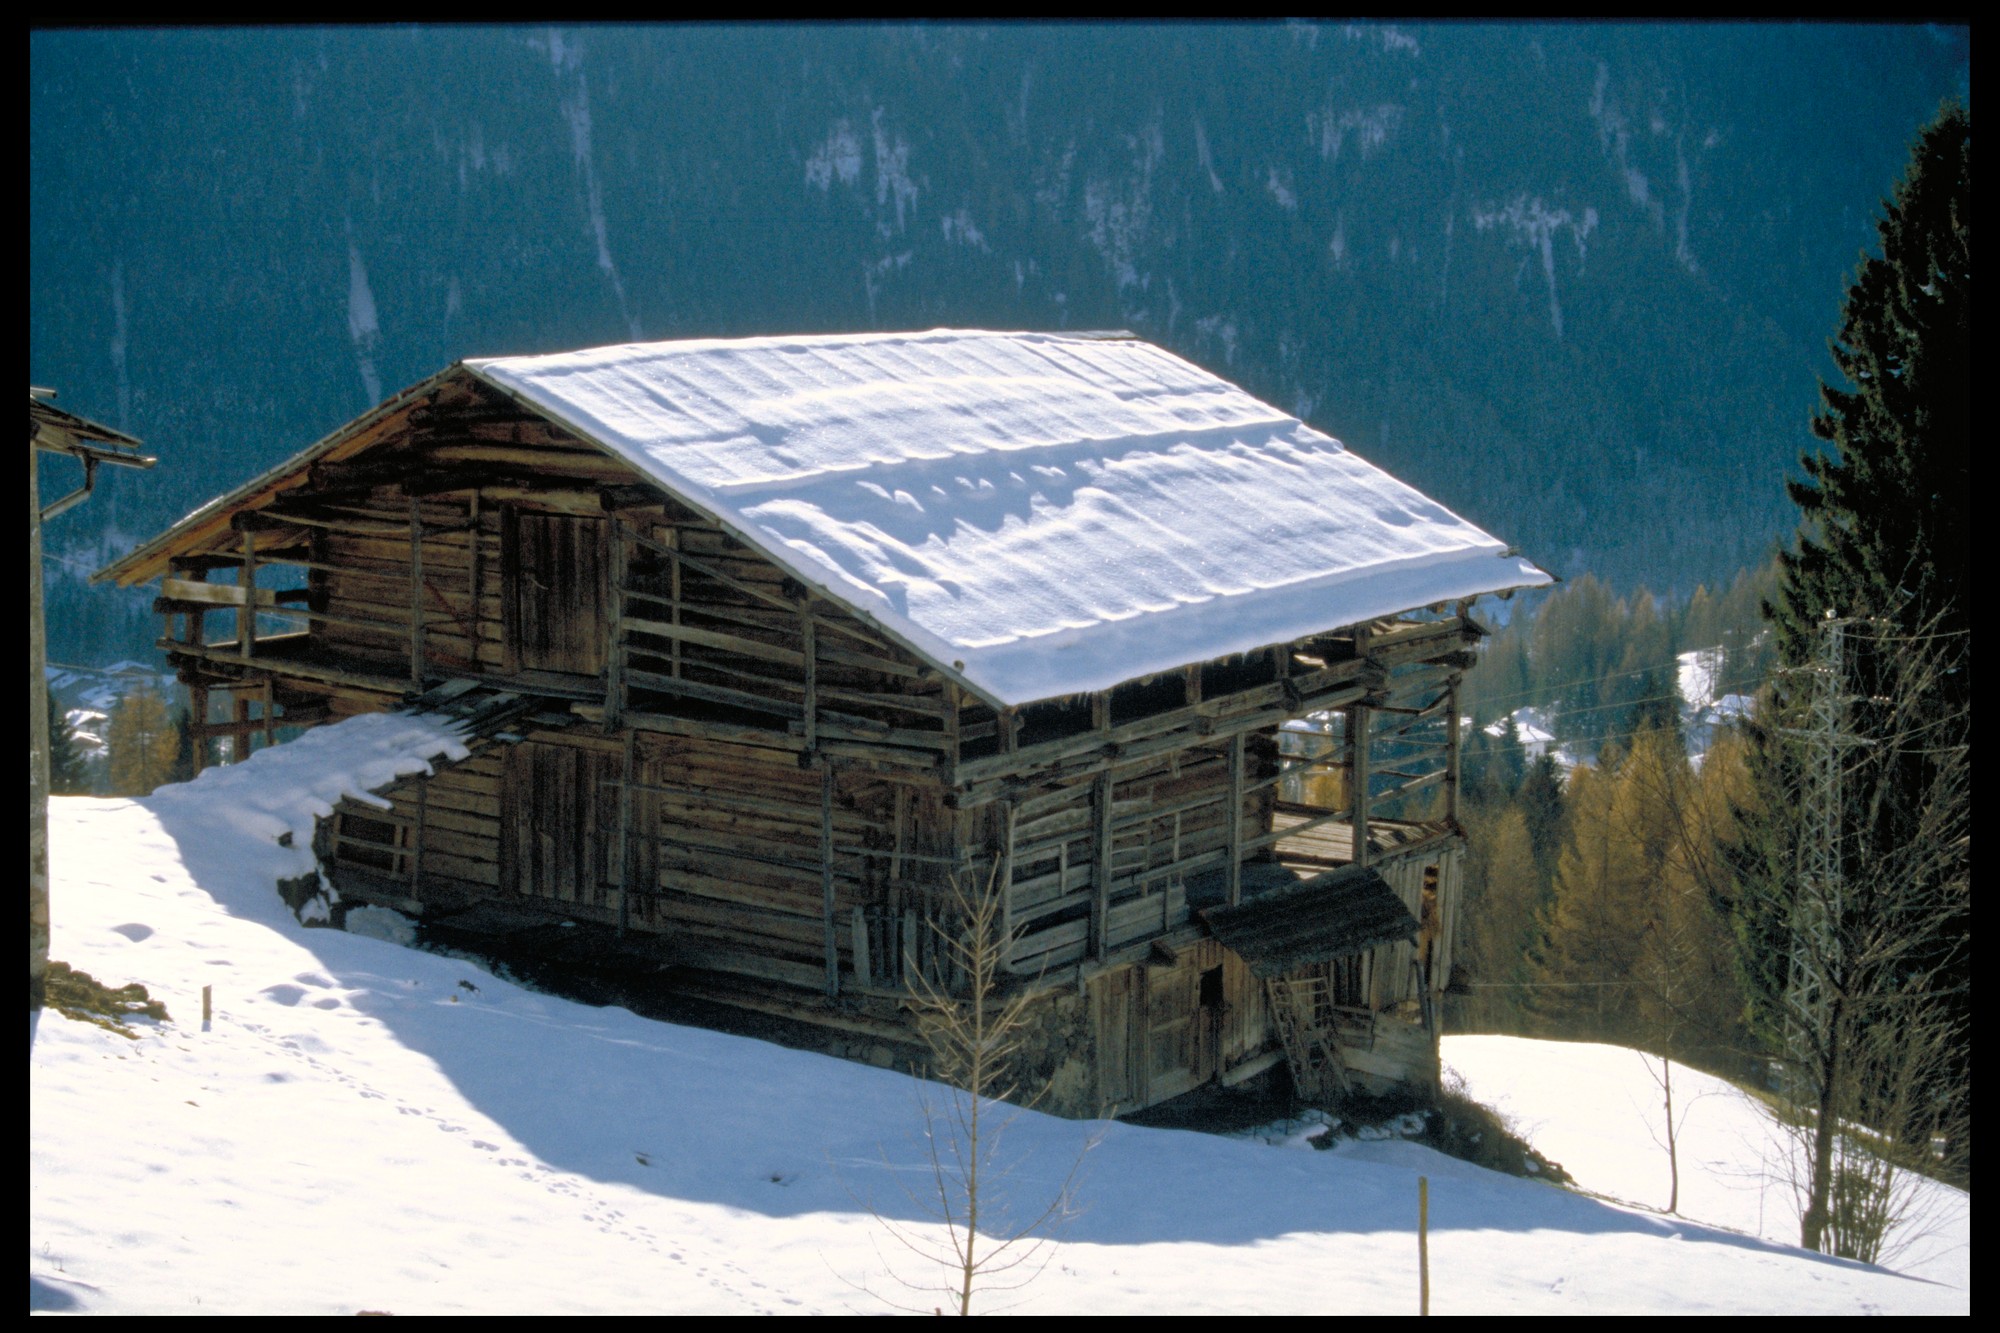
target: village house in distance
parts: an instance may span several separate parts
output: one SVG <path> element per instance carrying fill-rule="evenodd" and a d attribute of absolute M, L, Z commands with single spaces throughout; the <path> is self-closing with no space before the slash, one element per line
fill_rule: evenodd
<path fill-rule="evenodd" d="M 689 992 L 818 1024 L 830 1049 L 887 1061 L 917 1048 L 907 1001 L 913 973 L 952 986 L 938 931 L 953 929 L 951 883 L 999 886 L 1009 983 L 1033 994 L 1024 1078 L 1065 1114 L 1121 1113 L 1287 1063 L 1305 1097 L 1436 1081 L 1438 1022 L 1460 892 L 1456 686 L 1477 636 L 1470 600 L 1551 581 L 1502 543 L 1278 409 L 1131 335 L 939 332 L 668 342 L 456 363 L 206 506 L 100 574 L 128 586 L 159 578 L 168 656 L 194 695 L 205 738 L 241 754 L 277 729 L 403 706 L 454 713 L 474 737 L 472 758 L 386 789 L 389 809 L 348 804 L 323 823 L 322 858 L 343 897 L 458 922 L 570 919 L 658 959 Z"/>

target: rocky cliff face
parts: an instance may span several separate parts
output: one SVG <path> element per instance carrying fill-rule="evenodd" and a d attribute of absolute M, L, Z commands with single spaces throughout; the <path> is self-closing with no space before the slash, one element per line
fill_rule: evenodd
<path fill-rule="evenodd" d="M 668 337 L 908 327 L 1132 328 L 1309 420 L 1557 569 L 1686 590 L 1752 559 L 1789 524 L 1779 480 L 1800 447 L 1843 284 L 1917 126 L 1969 78 L 1964 30 L 1806 27 L 1334 26 L 1288 25 L 43 33 L 31 38 L 31 379 L 60 387 L 63 405 L 141 435 L 163 459 L 52 526 L 52 653 L 60 660 L 119 655 L 151 640 L 143 605 L 63 585 L 126 544 L 456 357 Z"/>

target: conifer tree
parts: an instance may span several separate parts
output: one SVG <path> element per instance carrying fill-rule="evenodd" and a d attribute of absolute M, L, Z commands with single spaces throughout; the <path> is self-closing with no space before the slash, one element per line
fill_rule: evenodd
<path fill-rule="evenodd" d="M 1830 448 L 1801 456 L 1804 478 L 1787 484 L 1805 519 L 1796 550 L 1782 553 L 1781 594 L 1769 608 L 1788 664 L 1811 657 L 1817 624 L 1826 614 L 1888 617 L 1906 632 L 1935 619 L 1950 634 L 1970 625 L 1964 594 L 1969 586 L 1970 232 L 1970 116 L 1963 107 L 1948 106 L 1918 138 L 1909 167 L 1879 225 L 1881 256 L 1864 256 L 1846 297 L 1840 330 L 1830 349 L 1845 386 L 1821 385 L 1822 410 L 1812 418 L 1812 430 Z M 1969 659 L 1962 687 L 1969 698 Z"/>
<path fill-rule="evenodd" d="M 88 793 L 89 777 L 85 756 L 79 748 L 64 710 L 52 692 L 47 697 L 49 748 L 50 793 L 54 795 L 74 795 Z"/>
<path fill-rule="evenodd" d="M 1801 460 L 1804 477 L 1788 485 L 1804 516 L 1795 550 L 1782 554 L 1778 594 L 1766 604 L 1782 662 L 1753 759 L 1759 806 L 1737 851 L 1736 919 L 1744 969 L 1764 1027 L 1795 1060 L 1796 1088 L 1816 1105 L 1802 1244 L 1841 1248 L 1834 1175 L 1835 1125 L 1852 1117 L 1885 1132 L 1884 1142 L 1928 1142 L 1928 1130 L 1885 1124 L 1876 1111 L 1900 1100 L 1858 1061 L 1865 1038 L 1900 1051 L 1943 1050 L 1948 1058 L 1895 1078 L 1920 1082 L 1919 1105 L 1969 1107 L 1970 955 L 1969 835 L 1971 658 L 1969 590 L 1970 116 L 1951 104 L 1922 132 L 1879 225 L 1880 256 L 1864 256 L 1849 289 L 1832 353 L 1843 383 L 1823 386 L 1813 431 L 1828 447 Z M 1801 873 L 1800 849 L 1829 845 L 1799 817 L 1805 700 L 1831 689 L 1844 756 L 1836 896 Z M 1810 956 L 1794 948 L 1798 904 L 1808 896 L 1832 922 Z M 1848 644 L 1838 675 L 1814 667 L 1828 616 L 1845 622 Z M 1801 967 L 1826 1001 L 1806 1011 L 1791 1002 Z"/>

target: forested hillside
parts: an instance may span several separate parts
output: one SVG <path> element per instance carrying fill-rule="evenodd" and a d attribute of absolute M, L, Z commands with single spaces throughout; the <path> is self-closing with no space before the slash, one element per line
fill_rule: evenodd
<path fill-rule="evenodd" d="M 30 379 L 58 387 L 63 405 L 143 437 L 163 458 L 153 474 L 118 478 L 50 527 L 52 657 L 104 663 L 151 644 L 146 597 L 82 591 L 78 579 L 120 549 L 452 359 L 655 338 L 942 325 L 1134 329 L 1307 419 L 1571 578 L 1589 571 L 1620 595 L 1724 586 L 1789 525 L 1778 481 L 1798 449 L 1840 288 L 1912 131 L 1970 75 L 1966 32 L 1918 26 L 977 26 L 38 32 L 30 40 Z"/>

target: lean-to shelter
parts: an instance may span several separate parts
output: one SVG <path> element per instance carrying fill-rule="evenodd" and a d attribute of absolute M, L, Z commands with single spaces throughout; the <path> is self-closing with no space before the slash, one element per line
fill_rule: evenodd
<path fill-rule="evenodd" d="M 326 861 L 343 896 L 449 919 L 558 917 L 614 931 L 620 950 L 647 949 L 701 994 L 818 1023 L 842 1049 L 887 1060 L 914 1038 L 905 1005 L 913 972 L 950 986 L 951 884 L 994 884 L 1002 899 L 1008 983 L 1034 992 L 1028 1060 L 1058 1110 L 1128 1110 L 1286 1063 L 1309 1095 L 1435 1078 L 1436 1000 L 1447 974 L 1462 840 L 1456 821 L 1457 683 L 1477 634 L 1470 599 L 1550 581 L 1501 542 L 1302 423 L 1198 367 L 1129 335 L 937 332 L 668 342 L 458 362 L 190 516 L 102 573 L 125 585 L 160 578 L 165 650 L 199 701 L 203 736 L 241 752 L 279 727 L 417 703 L 462 711 L 485 741 L 469 760 L 385 791 L 388 808 L 341 809 L 322 832 Z M 233 716 L 209 720 L 213 692 L 229 695 Z"/>

